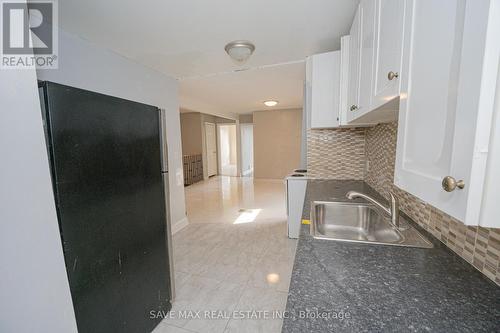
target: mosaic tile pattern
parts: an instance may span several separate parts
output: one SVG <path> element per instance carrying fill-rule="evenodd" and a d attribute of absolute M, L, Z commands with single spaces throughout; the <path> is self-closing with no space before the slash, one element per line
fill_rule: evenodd
<path fill-rule="evenodd" d="M 314 178 L 327 179 L 349 179 L 364 180 L 371 186 L 387 198 L 390 191 L 394 191 L 400 199 L 401 210 L 464 259 L 500 286 L 500 229 L 466 226 L 457 220 L 427 203 L 399 188 L 394 185 L 394 175 L 397 132 L 397 122 L 386 124 L 381 124 L 371 128 L 308 130 L 307 137 L 308 150 L 307 154 L 309 175 Z"/>
<path fill-rule="evenodd" d="M 310 129 L 307 133 L 307 162 L 308 176 L 315 178 L 348 180 L 346 179 L 363 180 L 365 173 L 365 129 L 361 128 L 353 129 Z"/>
<path fill-rule="evenodd" d="M 399 196 L 402 210 L 424 228 L 464 259 L 475 267 L 489 278 L 500 285 L 500 229 L 466 226 L 457 220 L 414 196 L 396 187 L 393 183 L 397 132 L 397 123 L 378 125 L 366 131 L 366 158 L 369 166 L 366 174 L 365 181 L 384 196 L 388 198 L 388 192 L 392 190 Z"/>

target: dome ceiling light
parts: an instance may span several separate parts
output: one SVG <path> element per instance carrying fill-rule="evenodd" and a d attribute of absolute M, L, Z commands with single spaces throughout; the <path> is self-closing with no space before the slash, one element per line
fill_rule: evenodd
<path fill-rule="evenodd" d="M 243 40 L 237 40 L 229 43 L 225 46 L 225 50 L 228 54 L 233 60 L 236 64 L 240 65 L 244 64 L 253 53 L 256 47 L 251 42 Z"/>

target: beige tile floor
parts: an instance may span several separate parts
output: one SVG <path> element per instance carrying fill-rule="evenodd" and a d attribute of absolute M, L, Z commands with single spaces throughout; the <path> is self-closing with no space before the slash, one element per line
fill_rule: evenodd
<path fill-rule="evenodd" d="M 156 327 L 155 333 L 186 332 L 281 332 L 282 319 L 267 319 L 241 318 L 249 311 L 266 311 L 270 315 L 275 311 L 283 311 L 285 307 L 297 241 L 286 238 L 286 220 L 285 187 L 282 180 L 259 180 L 248 177 L 241 178 L 220 176 L 185 188 L 187 212 L 190 224 L 175 235 L 173 240 L 176 287 L 176 299 L 173 305 L 172 318 L 166 318 Z M 200 318 L 186 318 L 180 315 L 178 311 L 199 311 Z M 224 318 L 215 319 L 205 316 L 205 311 L 215 311 Z M 236 310 L 238 318 L 231 318 Z"/>

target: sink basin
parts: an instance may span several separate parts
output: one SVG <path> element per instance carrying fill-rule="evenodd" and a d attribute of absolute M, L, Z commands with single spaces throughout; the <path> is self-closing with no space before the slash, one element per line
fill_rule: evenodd
<path fill-rule="evenodd" d="M 414 228 L 401 217 L 400 224 L 400 229 L 395 228 L 390 222 L 390 219 L 383 214 L 372 205 L 363 203 L 335 202 L 313 201 L 311 209 L 311 234 L 316 238 L 340 241 L 402 246 L 429 248 L 434 246 L 428 241 Z"/>

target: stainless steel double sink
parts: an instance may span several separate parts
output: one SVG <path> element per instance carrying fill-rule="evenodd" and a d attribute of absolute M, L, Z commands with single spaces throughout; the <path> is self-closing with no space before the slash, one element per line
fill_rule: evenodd
<path fill-rule="evenodd" d="M 314 238 L 340 241 L 412 247 L 427 248 L 431 248 L 434 246 L 401 216 L 399 229 L 390 223 L 390 219 L 386 216 L 372 204 L 364 203 L 340 202 L 313 201 L 311 209 L 311 222 L 310 229 L 311 233 Z"/>

